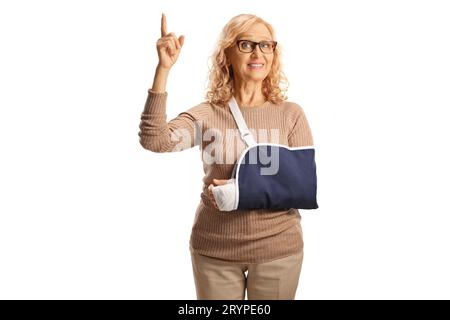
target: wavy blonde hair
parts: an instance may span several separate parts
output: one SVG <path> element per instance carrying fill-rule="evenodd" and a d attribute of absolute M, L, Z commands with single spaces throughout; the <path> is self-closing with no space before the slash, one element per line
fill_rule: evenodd
<path fill-rule="evenodd" d="M 261 18 L 257 16 L 249 14 L 241 14 L 232 18 L 224 27 L 218 40 L 216 48 L 210 57 L 209 80 L 206 96 L 205 97 L 209 103 L 225 106 L 232 96 L 234 92 L 234 76 L 232 68 L 225 55 L 225 51 L 234 44 L 238 36 L 249 29 L 254 23 L 262 23 L 267 27 L 273 39 L 275 39 L 275 33 L 273 27 Z M 287 99 L 286 93 L 289 85 L 288 81 L 281 67 L 280 56 L 281 52 L 278 44 L 273 54 L 274 54 L 271 70 L 267 76 L 263 81 L 262 87 L 265 98 L 274 104 L 278 104 Z"/>

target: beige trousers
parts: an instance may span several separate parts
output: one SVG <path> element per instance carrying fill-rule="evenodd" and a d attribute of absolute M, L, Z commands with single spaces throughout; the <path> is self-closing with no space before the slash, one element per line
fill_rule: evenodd
<path fill-rule="evenodd" d="M 247 300 L 294 300 L 298 284 L 303 258 L 303 250 L 298 253 L 284 258 L 265 263 L 255 264 L 246 264 L 232 263 L 218 259 L 201 255 L 196 253 L 191 253 L 191 259 L 192 263 L 197 296 L 197 300 L 245 300 L 245 294 L 247 290 Z"/>

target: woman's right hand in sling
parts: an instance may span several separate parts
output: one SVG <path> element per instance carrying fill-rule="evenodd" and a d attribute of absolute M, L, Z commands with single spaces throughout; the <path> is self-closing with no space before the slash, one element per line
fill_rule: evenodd
<path fill-rule="evenodd" d="M 167 30 L 166 17 L 163 12 L 161 19 L 161 38 L 158 39 L 157 43 L 157 47 L 159 62 L 158 66 L 165 69 L 170 69 L 174 65 L 177 60 L 184 42 L 184 34 L 178 38 L 176 36 L 173 32 L 167 34 Z"/>

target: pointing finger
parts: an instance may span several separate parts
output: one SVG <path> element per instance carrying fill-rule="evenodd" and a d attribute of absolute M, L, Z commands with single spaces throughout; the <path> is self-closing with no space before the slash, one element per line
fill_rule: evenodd
<path fill-rule="evenodd" d="M 166 17 L 164 13 L 162 13 L 161 22 L 161 37 L 163 37 L 167 34 L 167 30 Z"/>

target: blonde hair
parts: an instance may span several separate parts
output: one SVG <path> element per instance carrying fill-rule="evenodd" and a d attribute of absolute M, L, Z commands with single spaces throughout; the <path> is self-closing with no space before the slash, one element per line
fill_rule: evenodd
<path fill-rule="evenodd" d="M 211 103 L 226 107 L 227 102 L 231 99 L 234 89 L 233 85 L 234 75 L 230 64 L 227 60 L 225 53 L 227 49 L 234 45 L 238 35 L 248 30 L 250 26 L 256 23 L 262 23 L 267 27 L 273 39 L 275 38 L 275 33 L 273 27 L 261 18 L 257 16 L 249 14 L 241 14 L 232 18 L 225 26 L 222 31 L 213 54 L 209 58 L 212 62 L 209 72 L 209 81 L 207 91 L 205 98 Z M 280 50 L 278 44 L 273 54 L 273 61 L 271 70 L 267 76 L 263 81 L 262 88 L 264 97 L 274 104 L 278 104 L 287 99 L 286 92 L 289 84 L 285 75 L 281 69 Z"/>

